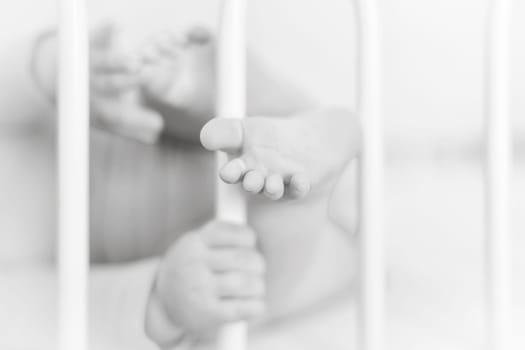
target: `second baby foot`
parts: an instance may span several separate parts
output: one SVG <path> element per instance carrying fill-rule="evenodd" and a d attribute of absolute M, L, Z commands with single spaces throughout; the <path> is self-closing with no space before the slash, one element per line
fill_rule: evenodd
<path fill-rule="evenodd" d="M 231 155 L 230 159 L 220 170 L 219 174 L 222 180 L 230 184 L 241 183 L 245 191 L 252 193 L 263 193 L 274 201 L 284 197 L 293 198 L 302 198 L 312 189 L 326 183 L 341 171 L 351 156 L 351 151 L 341 148 L 346 147 L 345 142 L 340 142 L 329 128 L 319 127 L 320 123 L 330 123 L 331 121 L 313 114 L 305 117 L 280 118 L 254 117 L 241 120 L 235 119 L 214 119 L 206 124 L 201 132 L 201 144 L 210 151 L 223 151 Z"/>
<path fill-rule="evenodd" d="M 215 54 L 214 40 L 211 33 L 202 27 L 195 27 L 186 33 L 183 39 L 167 34 L 160 36 L 148 44 L 143 50 L 143 68 L 141 73 L 144 92 L 152 99 L 171 106 L 183 109 L 200 117 L 208 117 L 213 108 L 214 99 L 213 92 L 215 74 L 214 70 Z"/>

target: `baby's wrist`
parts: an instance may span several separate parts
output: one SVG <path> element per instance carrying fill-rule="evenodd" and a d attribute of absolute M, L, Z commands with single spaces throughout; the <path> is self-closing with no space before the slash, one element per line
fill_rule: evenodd
<path fill-rule="evenodd" d="M 181 327 L 175 325 L 167 313 L 167 311 L 162 302 L 161 298 L 158 294 L 157 288 L 154 286 L 149 299 L 146 315 L 145 326 L 147 336 L 163 350 L 173 350 L 171 349 L 183 350 L 191 348 L 192 342 L 188 333 L 184 331 Z"/>

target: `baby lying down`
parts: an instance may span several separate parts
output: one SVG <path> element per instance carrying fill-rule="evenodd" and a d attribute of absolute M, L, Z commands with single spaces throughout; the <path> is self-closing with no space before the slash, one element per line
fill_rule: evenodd
<path fill-rule="evenodd" d="M 219 327 L 227 322 L 245 320 L 258 324 L 308 308 L 344 290 L 351 283 L 354 254 L 348 232 L 340 228 L 349 224 L 333 221 L 330 202 L 343 170 L 359 154 L 360 134 L 355 115 L 340 109 L 318 109 L 301 91 L 268 72 L 254 57 L 249 56 L 248 119 L 212 119 L 215 94 L 215 49 L 212 35 L 201 28 L 192 29 L 183 38 L 167 35 L 154 40 L 136 54 L 125 54 L 114 45 L 115 31 L 110 25 L 93 31 L 91 58 L 92 116 L 94 126 L 146 142 L 174 139 L 172 151 L 182 155 L 180 167 L 198 170 L 176 173 L 170 186 L 190 189 L 191 195 L 211 203 L 214 199 L 214 151 L 225 151 L 233 157 L 218 173 L 223 182 L 243 188 L 247 198 L 249 217 L 247 226 L 214 220 L 210 211 L 204 212 L 188 198 L 177 198 L 190 204 L 177 212 L 165 214 L 194 218 L 189 230 L 174 226 L 167 238 L 162 233 L 145 230 L 144 237 L 165 242 L 157 254 L 163 254 L 151 290 L 145 314 L 145 325 L 148 336 L 163 349 L 212 341 Z M 43 43 L 37 51 L 35 70 L 42 86 L 52 93 L 54 81 L 45 78 L 45 53 L 47 44 Z"/>

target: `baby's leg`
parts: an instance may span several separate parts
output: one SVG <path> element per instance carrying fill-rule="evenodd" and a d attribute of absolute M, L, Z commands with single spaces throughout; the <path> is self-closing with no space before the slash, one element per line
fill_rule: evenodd
<path fill-rule="evenodd" d="M 254 196 L 249 202 L 249 223 L 258 234 L 260 246 L 267 263 L 267 305 L 269 318 L 292 316 L 298 312 L 318 306 L 333 297 L 349 289 L 355 275 L 355 248 L 350 232 L 345 232 L 331 222 L 325 213 L 329 195 L 311 196 L 299 201 L 288 201 L 270 202 Z"/>
<path fill-rule="evenodd" d="M 220 170 L 220 176 L 225 182 L 233 184 L 241 182 L 245 191 L 253 193 L 263 193 L 272 199 L 280 199 L 285 195 L 291 198 L 303 197 L 312 189 L 317 192 L 330 188 L 349 160 L 355 157 L 359 151 L 360 137 L 358 126 L 352 114 L 337 110 L 313 112 L 285 119 L 279 118 L 253 117 L 245 120 L 223 119 L 215 119 L 208 123 L 201 132 L 201 141 L 205 148 L 214 151 L 224 151 L 235 157 Z"/>
<path fill-rule="evenodd" d="M 340 111 L 327 111 L 304 114 L 285 119 L 279 118 L 254 117 L 243 120 L 217 119 L 206 125 L 201 134 L 202 143 L 207 149 L 226 151 L 235 158 L 225 165 L 219 174 L 223 180 L 230 183 L 240 182 L 246 191 L 254 193 L 263 193 L 271 199 L 304 197 L 311 188 L 309 195 L 297 201 L 270 202 L 259 196 L 249 197 L 249 222 L 259 235 L 260 245 L 267 260 L 268 302 L 270 317 L 285 316 L 312 306 L 338 293 L 350 284 L 355 266 L 352 242 L 346 233 L 332 223 L 328 215 L 329 205 L 336 182 L 349 160 L 355 157 L 359 151 L 360 139 L 359 129 L 353 115 Z"/>
<path fill-rule="evenodd" d="M 192 29 L 182 38 L 167 33 L 149 42 L 143 50 L 143 63 L 140 75 L 144 93 L 150 106 L 159 111 L 164 118 L 164 131 L 171 136 L 198 143 L 200 129 L 213 117 L 215 104 L 216 60 L 216 47 L 213 35 L 205 29 L 197 27 Z M 290 82 L 283 80 L 280 74 L 271 70 L 255 55 L 249 52 L 247 70 L 247 111 L 251 115 L 279 116 L 292 114 L 311 109 L 315 103 L 307 94 Z"/>

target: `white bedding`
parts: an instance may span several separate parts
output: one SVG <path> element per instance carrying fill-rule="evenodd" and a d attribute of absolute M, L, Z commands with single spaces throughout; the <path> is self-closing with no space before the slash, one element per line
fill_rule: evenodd
<path fill-rule="evenodd" d="M 445 164 L 441 165 L 390 167 L 387 176 L 387 222 L 389 283 L 388 300 L 388 349 L 479 349 L 483 338 L 482 259 L 482 185 L 480 171 L 470 166 Z M 7 269 L 1 273 L 0 303 L 1 349 L 55 349 L 56 324 L 55 320 L 56 290 L 54 272 L 48 269 L 21 268 L 16 270 Z M 302 349 L 351 349 L 355 338 L 355 305 L 350 297 L 335 302 L 324 310 L 287 322 L 279 323 L 250 337 L 251 349 Z M 525 167 L 516 170 L 514 186 L 514 259 L 516 350 L 525 348 L 525 259 L 521 251 L 525 249 L 524 219 L 520 214 L 525 206 Z M 97 343 L 95 350 L 118 348 Z"/>

